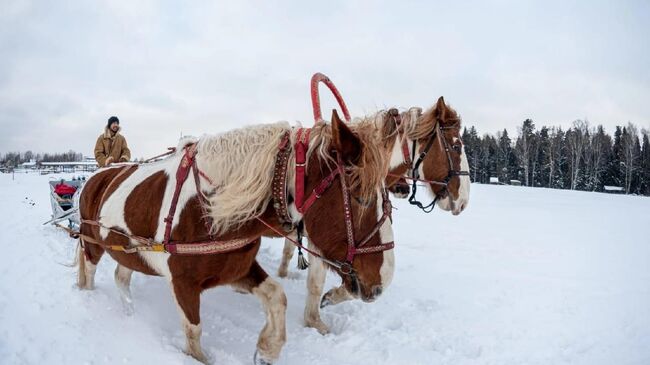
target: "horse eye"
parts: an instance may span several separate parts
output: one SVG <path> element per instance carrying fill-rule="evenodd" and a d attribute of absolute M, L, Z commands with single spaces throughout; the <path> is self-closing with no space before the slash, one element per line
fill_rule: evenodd
<path fill-rule="evenodd" d="M 460 144 L 454 144 L 452 148 L 454 149 L 454 151 L 460 154 L 462 153 L 462 144 L 458 143 Z"/>

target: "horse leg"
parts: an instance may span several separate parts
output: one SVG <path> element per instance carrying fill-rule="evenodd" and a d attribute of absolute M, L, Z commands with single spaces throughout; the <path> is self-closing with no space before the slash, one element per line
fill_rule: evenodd
<path fill-rule="evenodd" d="M 295 250 L 295 246 L 292 242 L 285 238 L 285 244 L 284 244 L 282 260 L 280 265 L 278 269 L 278 276 L 282 278 L 287 277 L 288 273 L 288 266 L 293 256 Z M 292 239 L 296 239 L 297 237 L 294 233 L 290 233 Z"/>
<path fill-rule="evenodd" d="M 246 276 L 234 284 L 238 288 L 249 291 L 259 298 L 266 312 L 266 323 L 259 336 L 257 345 L 257 349 L 254 360 L 256 365 L 267 365 L 272 363 L 279 358 L 280 352 L 286 340 L 286 316 L 287 300 L 283 288 L 266 273 L 256 260 Z"/>
<path fill-rule="evenodd" d="M 350 300 L 355 299 L 347 290 L 344 285 L 339 286 L 339 287 L 331 289 L 326 293 L 323 296 L 320 302 L 320 309 L 330 305 L 334 305 Z"/>
<path fill-rule="evenodd" d="M 95 288 L 94 281 L 95 272 L 98 263 L 104 253 L 104 249 L 97 245 L 86 243 L 82 244 L 82 240 L 80 238 L 80 245 L 82 246 L 78 251 L 78 271 L 77 284 L 80 289 L 92 290 Z"/>
<path fill-rule="evenodd" d="M 204 354 L 200 342 L 202 330 L 200 322 L 200 295 L 202 288 L 197 284 L 187 282 L 173 278 L 172 281 L 173 294 L 181 315 L 183 328 L 186 336 L 186 347 L 184 352 L 194 358 L 201 363 L 208 364 L 208 359 Z"/>
<path fill-rule="evenodd" d="M 329 327 L 320 319 L 319 304 L 326 276 L 326 268 L 324 262 L 311 254 L 309 254 L 310 260 L 310 264 L 308 270 L 307 284 L 308 290 L 304 314 L 304 320 L 305 326 L 317 329 L 322 335 L 329 333 Z M 314 249 L 312 245 L 310 243 L 310 249 Z"/>
<path fill-rule="evenodd" d="M 115 272 L 114 279 L 115 277 L 115 282 L 120 294 L 120 296 L 125 314 L 131 316 L 134 312 L 134 308 L 131 294 L 130 290 L 130 286 L 131 278 L 134 271 L 118 263 Z"/>

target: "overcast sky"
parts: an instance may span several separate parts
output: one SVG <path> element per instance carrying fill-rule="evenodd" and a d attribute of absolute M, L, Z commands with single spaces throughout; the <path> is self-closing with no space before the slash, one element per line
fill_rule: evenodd
<path fill-rule="evenodd" d="M 440 95 L 459 111 L 465 125 L 475 125 L 481 134 L 507 128 L 513 135 L 523 119 L 532 118 L 536 124 L 570 126 L 573 120 L 587 118 L 592 125 L 603 124 L 611 134 L 614 125 L 632 122 L 641 128 L 650 128 L 650 1 L 610 1 L 537 1 L 418 2 L 404 1 L 256 1 L 201 2 L 145 1 L 34 1 L 0 0 L 0 154 L 8 151 L 63 152 L 71 149 L 89 155 L 109 116 L 118 115 L 134 157 L 149 157 L 176 143 L 180 135 L 212 133 L 245 125 L 286 120 L 312 124 L 309 84 L 310 75 L 319 70 L 334 79 L 355 117 L 387 107 L 431 106 Z M 334 107 L 333 100 L 322 87 L 323 110 Z"/>

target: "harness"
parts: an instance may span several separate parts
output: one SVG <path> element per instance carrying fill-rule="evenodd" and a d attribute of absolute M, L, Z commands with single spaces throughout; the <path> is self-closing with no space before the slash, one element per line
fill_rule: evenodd
<path fill-rule="evenodd" d="M 305 186 L 306 160 L 309 143 L 310 128 L 299 128 L 296 133 L 296 140 L 294 146 L 296 166 L 295 175 L 295 193 L 294 202 L 299 213 L 306 214 L 312 206 L 329 188 L 337 177 L 341 183 L 342 197 L 344 208 L 344 219 L 346 227 L 347 251 L 345 261 L 330 259 L 305 247 L 299 239 L 295 240 L 258 217 L 258 219 L 271 230 L 289 240 L 301 250 L 307 251 L 337 269 L 343 274 L 352 276 L 356 281 L 356 275 L 352 266 L 353 260 L 356 255 L 380 252 L 394 248 L 394 242 L 384 243 L 372 246 L 366 246 L 371 239 L 381 228 L 385 221 L 391 217 L 392 207 L 386 190 L 382 188 L 382 216 L 369 233 L 362 239 L 358 241 L 354 237 L 353 220 L 351 205 L 351 194 L 345 178 L 345 166 L 341 158 L 337 153 L 337 163 L 331 170 L 313 189 L 305 198 Z M 288 204 L 286 167 L 282 169 L 275 169 L 273 181 L 279 184 L 273 188 L 274 207 L 279 206 L 276 210 L 279 219 L 283 227 L 289 227 L 288 232 L 295 228 L 286 208 Z M 283 156 L 283 148 L 287 147 L 290 136 L 287 131 L 280 142 L 280 152 L 278 156 Z M 278 165 L 277 160 L 283 160 L 287 157 L 277 157 L 276 166 Z M 299 238 L 302 233 L 300 227 L 298 227 Z"/>
<path fill-rule="evenodd" d="M 272 225 L 258 217 L 260 222 L 277 234 L 288 239 L 298 247 L 318 257 L 344 274 L 352 276 L 354 282 L 358 281 L 352 265 L 355 256 L 388 250 L 394 248 L 394 241 L 373 246 L 366 246 L 372 237 L 380 230 L 386 219 L 391 217 L 391 205 L 386 191 L 382 190 L 382 205 L 383 215 L 366 237 L 359 241 L 355 241 L 350 200 L 351 194 L 345 178 L 345 168 L 342 159 L 337 154 L 337 164 L 310 193 L 305 199 L 305 172 L 310 130 L 300 128 L 296 134 L 296 142 L 294 146 L 296 162 L 295 181 L 295 202 L 297 210 L 304 215 L 311 207 L 328 189 L 337 177 L 341 183 L 347 241 L 347 251 L 345 261 L 330 259 L 303 246 L 301 242 L 292 239 Z M 215 240 L 212 236 L 206 241 L 184 242 L 171 241 L 173 219 L 182 187 L 192 170 L 195 179 L 196 189 L 203 208 L 206 201 L 200 187 L 201 177 L 213 186 L 211 180 L 196 166 L 196 144 L 190 144 L 184 148 L 184 153 L 176 173 L 176 185 L 169 211 L 165 220 L 165 232 L 163 242 L 157 242 L 152 239 L 126 233 L 120 230 L 102 225 L 97 216 L 94 220 L 82 219 L 81 224 L 99 227 L 137 242 L 140 245 L 110 245 L 78 232 L 73 232 L 85 242 L 99 245 L 106 249 L 128 253 L 145 251 L 162 252 L 181 255 L 195 255 L 227 253 L 242 248 L 259 237 L 248 237 L 225 241 Z M 289 214 L 288 207 L 290 203 L 287 188 L 287 170 L 290 153 L 290 134 L 288 130 L 282 137 L 278 147 L 272 187 L 273 205 L 280 223 L 285 231 L 289 232 L 296 228 Z M 108 192 L 119 178 L 138 165 L 128 165 L 113 178 L 105 190 L 98 206 L 102 206 Z M 203 219 L 209 233 L 210 222 Z"/>
<path fill-rule="evenodd" d="M 242 248 L 258 237 L 248 237 L 230 240 L 216 240 L 211 234 L 209 240 L 186 242 L 173 241 L 171 238 L 173 219 L 176 211 L 181 189 L 188 177 L 191 169 L 193 173 L 197 192 L 203 208 L 206 199 L 200 187 L 200 177 L 211 183 L 210 179 L 196 166 L 196 144 L 189 144 L 184 149 L 184 153 L 176 173 L 176 184 L 168 214 L 164 220 L 165 224 L 165 230 L 163 242 L 157 242 L 152 239 L 124 232 L 120 230 L 102 225 L 99 221 L 98 216 L 93 220 L 89 219 L 81 219 L 80 223 L 105 229 L 139 243 L 139 245 L 110 245 L 87 235 L 76 233 L 83 241 L 99 245 L 106 249 L 128 253 L 132 253 L 145 251 L 162 252 L 181 255 L 195 255 L 227 253 Z M 127 165 L 110 181 L 103 193 L 98 206 L 102 207 L 108 192 L 119 178 L 138 165 Z M 208 232 L 210 231 L 210 223 L 207 219 L 203 219 L 205 225 Z"/>
<path fill-rule="evenodd" d="M 410 170 L 410 176 L 392 175 L 394 176 L 401 177 L 412 180 L 411 193 L 408 199 L 409 204 L 416 206 L 421 209 L 426 213 L 430 213 L 434 208 L 438 200 L 448 195 L 448 185 L 450 180 L 455 176 L 469 176 L 469 171 L 457 170 L 453 169 L 453 164 L 450 153 L 451 148 L 446 138 L 441 136 L 444 130 L 460 129 L 459 121 L 449 126 L 442 126 L 441 120 L 437 119 L 431 135 L 427 141 L 423 150 L 415 161 L 417 141 L 413 140 L 411 150 L 409 154 L 408 142 L 400 114 L 397 109 L 393 108 L 388 111 L 388 116 L 392 117 L 398 128 L 398 135 L 401 141 L 401 150 L 403 155 L 404 163 L 408 168 L 407 174 Z M 442 181 L 421 179 L 420 176 L 419 168 L 432 147 L 436 137 L 441 145 L 445 153 L 448 165 L 448 171 L 447 175 Z M 433 201 L 426 206 L 416 198 L 417 182 L 422 182 L 442 186 L 442 190 L 435 194 Z"/>

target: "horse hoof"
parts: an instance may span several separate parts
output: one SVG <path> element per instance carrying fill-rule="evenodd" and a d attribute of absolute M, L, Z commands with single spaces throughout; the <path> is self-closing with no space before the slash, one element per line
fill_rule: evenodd
<path fill-rule="evenodd" d="M 272 362 L 265 360 L 259 357 L 258 356 L 258 352 L 256 349 L 254 356 L 253 361 L 254 359 L 254 365 L 272 365 Z"/>
<path fill-rule="evenodd" d="M 206 365 L 210 365 L 211 363 L 210 361 L 201 351 L 197 353 L 191 351 L 187 349 L 183 351 L 186 355 L 190 356 L 199 362 Z"/>
<path fill-rule="evenodd" d="M 329 292 L 324 295 L 323 296 L 320 303 L 320 307 L 321 309 L 325 307 L 333 304 L 331 300 L 330 299 Z"/>
<path fill-rule="evenodd" d="M 306 321 L 305 324 L 306 328 L 307 327 L 316 329 L 320 334 L 324 336 L 330 333 L 329 328 L 322 320 L 319 319 L 317 320 Z"/>
<path fill-rule="evenodd" d="M 122 303 L 122 307 L 123 313 L 127 316 L 134 316 L 132 315 L 136 312 L 135 311 L 133 303 L 130 303 L 126 301 L 123 301 Z"/>

